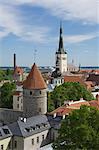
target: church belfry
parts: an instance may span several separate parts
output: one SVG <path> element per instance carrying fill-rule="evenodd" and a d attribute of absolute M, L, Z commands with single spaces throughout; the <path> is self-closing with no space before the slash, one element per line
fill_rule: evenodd
<path fill-rule="evenodd" d="M 59 47 L 57 52 L 56 53 L 56 70 L 57 72 L 62 74 L 67 71 L 67 54 L 65 50 L 64 49 L 63 39 L 62 32 L 62 24 L 60 24 L 60 30 L 59 43 Z"/>

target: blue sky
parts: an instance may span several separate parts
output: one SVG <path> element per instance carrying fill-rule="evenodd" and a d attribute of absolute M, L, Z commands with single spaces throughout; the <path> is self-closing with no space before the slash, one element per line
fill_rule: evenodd
<path fill-rule="evenodd" d="M 58 47 L 59 33 L 60 19 L 62 22 L 63 27 L 64 47 L 68 54 L 68 63 L 70 63 L 74 60 L 75 65 L 79 65 L 79 63 L 83 66 L 88 65 L 88 66 L 92 65 L 95 66 L 99 65 L 99 8 L 99 4 L 97 0 L 39 0 L 5 0 L 7 1 L 0 0 L 0 66 L 13 66 L 13 53 L 16 53 L 17 57 L 17 65 L 24 66 L 31 66 L 34 62 L 34 51 L 37 50 L 36 55 L 36 63 L 41 66 L 51 65 L 55 65 L 55 52 Z"/>

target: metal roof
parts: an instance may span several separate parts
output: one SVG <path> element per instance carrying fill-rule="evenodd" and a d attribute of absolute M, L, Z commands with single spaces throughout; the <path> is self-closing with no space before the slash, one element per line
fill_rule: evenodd
<path fill-rule="evenodd" d="M 7 127 L 9 126 L 4 125 L 6 126 L 1 126 L 0 129 L 0 140 L 7 138 L 12 136 L 12 134 L 9 128 Z"/>
<path fill-rule="evenodd" d="M 18 121 L 11 124 L 9 126 L 10 129 L 13 134 L 14 135 L 24 137 L 26 137 L 39 133 L 49 129 L 50 127 L 50 125 L 48 119 L 46 115 L 37 115 L 39 116 L 35 116 L 25 119 L 27 118 L 20 118 Z"/>

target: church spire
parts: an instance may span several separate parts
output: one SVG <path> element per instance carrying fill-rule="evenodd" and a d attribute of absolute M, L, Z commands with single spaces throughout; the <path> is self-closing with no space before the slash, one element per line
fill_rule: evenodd
<path fill-rule="evenodd" d="M 59 44 L 58 52 L 61 53 L 65 53 L 64 49 L 63 42 L 62 29 L 62 22 L 60 22 L 60 31 Z"/>

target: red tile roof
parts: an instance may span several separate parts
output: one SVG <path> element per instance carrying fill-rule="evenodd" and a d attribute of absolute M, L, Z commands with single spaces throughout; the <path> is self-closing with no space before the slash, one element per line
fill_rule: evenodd
<path fill-rule="evenodd" d="M 94 83 L 91 81 L 86 81 L 84 82 L 86 86 L 86 87 L 88 90 L 92 90 L 93 86 L 94 88 Z"/>
<path fill-rule="evenodd" d="M 67 108 L 66 106 L 62 106 L 56 109 L 50 113 L 52 115 L 56 113 L 58 116 L 68 115 L 70 113 L 75 109 L 71 108 Z"/>
<path fill-rule="evenodd" d="M 40 72 L 35 63 L 33 64 L 35 65 L 33 65 L 31 70 L 27 78 L 23 83 L 23 88 L 30 89 L 46 89 L 47 88 L 43 78 Z"/>
<path fill-rule="evenodd" d="M 98 109 L 99 109 L 99 101 L 95 100 L 91 100 L 93 101 L 89 101 L 90 106 L 94 107 Z"/>
<path fill-rule="evenodd" d="M 99 74 L 89 74 L 89 77 L 85 80 L 87 81 L 91 81 L 95 83 L 97 85 L 99 85 Z"/>
<path fill-rule="evenodd" d="M 78 82 L 84 84 L 84 82 L 81 76 L 64 76 L 64 82 Z"/>
<path fill-rule="evenodd" d="M 80 109 L 81 106 L 84 105 L 90 106 L 89 102 L 87 101 L 83 102 L 79 102 L 77 103 L 73 102 L 75 103 L 69 105 L 68 107 L 74 108 L 73 107 L 76 109 Z"/>
<path fill-rule="evenodd" d="M 19 67 L 16 66 L 16 67 L 14 71 L 14 75 L 21 74 L 19 75 L 23 74 L 23 69 Z"/>
<path fill-rule="evenodd" d="M 67 115 L 72 112 L 72 111 L 76 109 L 81 109 L 79 108 L 83 105 L 91 106 L 96 108 L 99 109 L 99 101 L 95 100 L 91 100 L 93 101 L 79 101 L 71 102 L 67 105 L 62 106 L 56 109 L 49 114 L 54 115 L 56 113 L 57 116 L 60 116 Z"/>

